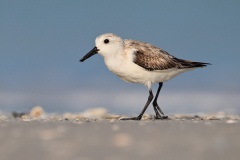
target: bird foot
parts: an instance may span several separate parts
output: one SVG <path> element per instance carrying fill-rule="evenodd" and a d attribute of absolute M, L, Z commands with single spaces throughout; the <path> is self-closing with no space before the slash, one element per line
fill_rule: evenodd
<path fill-rule="evenodd" d="M 164 119 L 168 119 L 168 116 L 155 116 L 155 119 L 164 120 Z"/>
<path fill-rule="evenodd" d="M 120 118 L 120 120 L 141 120 L 142 117 L 138 116 L 139 117 L 135 117 L 125 118 Z"/>

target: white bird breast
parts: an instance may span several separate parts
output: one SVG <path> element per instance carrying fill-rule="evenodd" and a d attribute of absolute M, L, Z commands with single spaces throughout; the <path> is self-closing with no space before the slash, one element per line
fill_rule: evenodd
<path fill-rule="evenodd" d="M 167 81 L 181 73 L 192 69 L 179 69 L 175 68 L 166 70 L 161 70 L 149 71 L 139 66 L 133 62 L 133 54 L 118 54 L 113 57 L 104 57 L 104 59 L 105 63 L 109 70 L 118 76 L 125 81 L 129 82 L 138 83 L 145 84 L 143 85 L 149 86 L 149 83 L 155 83 Z"/>

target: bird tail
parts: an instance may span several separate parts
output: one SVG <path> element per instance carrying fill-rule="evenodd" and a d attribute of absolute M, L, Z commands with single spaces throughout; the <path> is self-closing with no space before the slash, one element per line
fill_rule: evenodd
<path fill-rule="evenodd" d="M 181 64 L 177 67 L 180 68 L 198 68 L 201 67 L 199 68 L 206 67 L 208 65 L 212 65 L 210 63 L 200 62 L 195 62 L 181 59 L 175 58 L 173 59 L 179 63 L 177 64 Z"/>

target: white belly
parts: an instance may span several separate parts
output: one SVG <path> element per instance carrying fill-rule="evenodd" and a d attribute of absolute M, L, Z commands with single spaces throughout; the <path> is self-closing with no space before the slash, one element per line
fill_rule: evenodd
<path fill-rule="evenodd" d="M 178 69 L 174 68 L 174 69 L 163 70 L 149 71 L 139 66 L 133 62 L 129 61 L 120 61 L 110 60 L 112 59 L 106 60 L 105 58 L 105 63 L 109 70 L 118 76 L 122 79 L 128 82 L 139 83 L 145 84 L 150 82 L 153 83 L 164 82 L 171 79 L 179 74 L 188 71 L 193 69 Z"/>

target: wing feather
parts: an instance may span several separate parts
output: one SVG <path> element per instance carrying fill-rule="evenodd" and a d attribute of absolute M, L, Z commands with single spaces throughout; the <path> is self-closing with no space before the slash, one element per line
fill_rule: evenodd
<path fill-rule="evenodd" d="M 210 63 L 196 62 L 189 61 L 187 60 L 179 59 L 171 55 L 167 52 L 148 43 L 130 40 L 125 40 L 125 47 L 129 49 L 130 48 L 134 48 L 134 55 L 133 62 L 138 65 L 145 69 L 150 71 L 159 70 L 165 70 L 175 68 L 181 69 L 186 68 L 190 68 L 203 67 L 209 64 Z"/>

